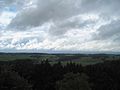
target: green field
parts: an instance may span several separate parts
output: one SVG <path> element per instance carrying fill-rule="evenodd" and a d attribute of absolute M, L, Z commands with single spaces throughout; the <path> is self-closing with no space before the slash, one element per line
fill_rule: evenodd
<path fill-rule="evenodd" d="M 105 61 L 112 60 L 116 60 L 120 59 L 120 55 L 111 55 L 107 54 L 109 55 L 95 54 L 88 54 L 90 55 L 82 54 L 40 54 L 36 53 L 38 54 L 26 53 L 25 54 L 23 53 L 18 54 L 20 53 L 14 53 L 10 54 L 12 53 L 8 53 L 6 54 L 0 54 L 0 61 L 6 61 L 21 60 L 25 60 L 27 59 L 32 60 L 36 60 L 40 61 L 47 60 L 51 62 L 53 64 L 59 61 L 60 61 L 64 64 L 68 63 L 69 62 L 73 62 L 78 64 L 87 65 L 92 64 L 101 63 Z"/>

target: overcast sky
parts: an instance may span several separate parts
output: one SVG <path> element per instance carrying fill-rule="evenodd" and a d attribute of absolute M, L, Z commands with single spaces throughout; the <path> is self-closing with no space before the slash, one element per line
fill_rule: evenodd
<path fill-rule="evenodd" d="M 32 51 L 37 52 L 53 52 L 58 51 L 65 52 L 69 51 L 70 52 L 103 52 L 120 52 L 120 0 L 0 0 L 0 51 L 5 52 L 12 52 L 21 51 L 28 52 Z"/>

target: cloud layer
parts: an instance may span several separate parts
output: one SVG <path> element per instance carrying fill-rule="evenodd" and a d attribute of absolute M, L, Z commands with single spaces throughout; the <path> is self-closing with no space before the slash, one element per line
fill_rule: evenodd
<path fill-rule="evenodd" d="M 120 29 L 120 12 L 119 8 L 120 0 L 75 0 L 77 1 L 69 0 L 21 0 L 23 1 L 17 0 L 1 0 L 0 3 L 0 36 L 0 45 L 1 51 L 10 51 L 8 50 L 15 51 L 19 50 L 26 51 L 32 50 L 43 51 L 100 51 L 119 52 L 120 50 Z"/>

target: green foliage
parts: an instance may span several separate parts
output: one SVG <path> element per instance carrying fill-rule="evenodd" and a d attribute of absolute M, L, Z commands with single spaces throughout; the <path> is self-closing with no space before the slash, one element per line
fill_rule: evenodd
<path fill-rule="evenodd" d="M 88 78 L 85 74 L 81 74 L 77 73 L 78 74 L 69 73 L 64 75 L 64 79 L 60 81 L 58 81 L 56 86 L 57 90 L 91 90 L 89 86 L 89 84 L 87 80 Z"/>
<path fill-rule="evenodd" d="M 27 80 L 26 80 L 22 77 L 16 72 L 15 71 L 11 71 L 7 65 L 5 68 L 5 65 L 1 71 L 0 76 L 0 90 L 32 90 L 32 86 L 29 84 Z"/>
<path fill-rule="evenodd" d="M 25 59 L 21 60 L 9 61 L 0 61 L 0 90 L 32 90 L 30 89 L 37 90 L 120 90 L 120 60 L 112 60 L 106 61 L 106 59 L 105 58 L 104 62 L 97 64 L 93 64 L 85 66 L 82 65 L 77 63 L 76 65 L 77 59 L 76 62 L 73 62 L 74 58 L 73 58 L 68 62 L 65 60 L 68 59 L 69 61 L 69 58 L 64 58 L 62 63 L 60 61 L 62 58 L 62 54 L 60 59 L 53 64 L 50 64 L 53 62 L 48 59 L 46 59 L 41 61 Z M 82 60 L 82 58 L 81 57 L 81 61 L 91 63 L 89 59 L 85 58 L 83 58 L 87 60 Z M 102 55 L 93 55 L 93 57 L 99 57 Z M 65 62 L 67 63 L 63 65 L 63 62 Z M 92 82 L 92 86 L 91 84 Z"/>

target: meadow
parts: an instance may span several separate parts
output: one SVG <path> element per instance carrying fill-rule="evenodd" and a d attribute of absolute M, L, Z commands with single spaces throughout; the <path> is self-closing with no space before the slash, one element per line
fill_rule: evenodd
<path fill-rule="evenodd" d="M 30 60 L 41 61 L 39 62 L 46 60 L 47 60 L 52 64 L 59 62 L 59 61 L 63 64 L 65 64 L 69 62 L 73 62 L 77 64 L 88 65 L 92 64 L 101 63 L 105 61 L 115 60 L 119 60 L 120 59 L 120 55 L 108 54 L 54 54 L 38 53 L 1 53 L 0 56 L 0 61 L 7 61 L 22 60 L 27 60 L 25 59 Z"/>

